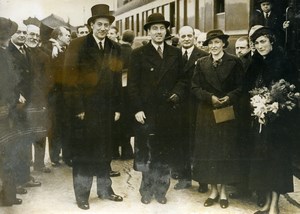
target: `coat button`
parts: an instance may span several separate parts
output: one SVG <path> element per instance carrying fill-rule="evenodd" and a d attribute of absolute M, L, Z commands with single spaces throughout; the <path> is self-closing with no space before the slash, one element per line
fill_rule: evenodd
<path fill-rule="evenodd" d="M 153 72 L 154 70 L 154 68 L 151 68 L 150 71 Z"/>

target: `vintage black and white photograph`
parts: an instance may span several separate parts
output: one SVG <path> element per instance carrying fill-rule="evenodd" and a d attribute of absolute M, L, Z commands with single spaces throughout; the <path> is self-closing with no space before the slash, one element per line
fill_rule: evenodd
<path fill-rule="evenodd" d="M 86 213 L 127 214 L 300 214 L 300 11 L 300 2 L 296 0 L 21 0 L 0 0 L 0 214 L 76 214 Z"/>

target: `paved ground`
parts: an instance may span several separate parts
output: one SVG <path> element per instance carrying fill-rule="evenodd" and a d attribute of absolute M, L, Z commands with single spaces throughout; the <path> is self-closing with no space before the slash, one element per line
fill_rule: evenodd
<path fill-rule="evenodd" d="M 139 172 L 135 172 L 132 168 L 132 161 L 113 161 L 113 169 L 121 172 L 121 177 L 113 178 L 113 187 L 116 193 L 121 195 L 125 198 L 123 202 L 114 202 L 98 199 L 96 193 L 95 182 L 93 185 L 90 200 L 90 210 L 85 211 L 78 208 L 75 202 L 73 189 L 72 185 L 71 170 L 68 166 L 64 165 L 58 168 L 52 168 L 51 174 L 46 174 L 33 172 L 33 175 L 42 182 L 42 186 L 35 188 L 28 188 L 28 194 L 18 196 L 23 199 L 23 204 L 7 208 L 0 207 L 0 213 L 7 214 L 69 214 L 86 213 L 93 214 L 97 213 L 102 214 L 178 214 L 250 214 L 257 210 L 254 197 L 247 200 L 230 200 L 230 206 L 226 209 L 221 209 L 218 203 L 211 207 L 207 208 L 203 206 L 204 200 L 208 197 L 208 193 L 204 194 L 197 193 L 197 183 L 193 183 L 192 189 L 177 191 L 172 188 L 177 181 L 172 180 L 171 186 L 167 195 L 168 203 L 164 205 L 159 204 L 154 199 L 149 205 L 145 205 L 140 202 L 140 196 L 138 191 L 141 175 Z M 280 208 L 282 214 L 291 214 L 300 213 L 299 205 L 300 199 L 300 181 L 295 178 L 295 193 L 291 193 L 280 197 Z"/>

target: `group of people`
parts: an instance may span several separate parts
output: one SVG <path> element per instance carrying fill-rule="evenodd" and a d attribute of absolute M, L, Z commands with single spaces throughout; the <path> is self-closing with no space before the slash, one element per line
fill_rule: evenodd
<path fill-rule="evenodd" d="M 204 202 L 204 206 L 209 207 L 219 202 L 221 208 L 227 208 L 229 204 L 228 197 L 237 198 L 256 192 L 261 209 L 255 213 L 279 213 L 278 203 L 280 194 L 293 191 L 293 180 L 290 151 L 293 139 L 289 133 L 296 127 L 289 122 L 289 118 L 297 116 L 298 111 L 287 112 L 261 130 L 256 118 L 252 117 L 249 91 L 255 88 L 268 87 L 281 79 L 298 86 L 297 72 L 287 58 L 277 40 L 278 34 L 272 27 L 256 23 L 249 31 L 249 35 L 239 38 L 235 44 L 236 56 L 225 51 L 230 36 L 217 28 L 207 32 L 205 40 L 200 43 L 207 48 L 202 50 L 196 46 L 195 29 L 191 26 L 184 26 L 179 29 L 178 38 L 180 47 L 175 47 L 166 43 L 168 28 L 170 24 L 161 13 L 153 13 L 148 16 L 144 28 L 151 40 L 140 47 L 132 49 L 135 32 L 128 30 L 123 33 L 121 43 L 114 40 L 119 31 L 111 26 L 115 19 L 109 12 L 109 5 L 97 4 L 91 8 L 92 16 L 87 20 L 87 24 L 77 28 L 77 37 L 71 41 L 71 34 L 69 29 L 63 26 L 53 30 L 50 39 L 44 44 L 38 45 L 38 30 L 34 27 L 18 25 L 13 21 L 0 17 L 1 62 L 1 88 L 0 92 L 1 106 L 1 151 L 4 155 L 1 159 L 2 198 L 3 204 L 8 206 L 23 203 L 15 196 L 18 185 L 40 186 L 39 182 L 30 177 L 30 165 L 22 168 L 28 171 L 26 179 L 21 182 L 17 181 L 20 166 L 11 163 L 19 163 L 22 156 L 26 156 L 22 163 L 28 163 L 28 148 L 33 142 L 35 147 L 44 150 L 45 136 L 49 137 L 50 157 L 54 167 L 60 165 L 59 154 L 62 148 L 63 161 L 72 167 L 74 192 L 78 207 L 85 210 L 89 208 L 89 197 L 94 175 L 97 179 L 97 194 L 99 198 L 119 202 L 123 201 L 122 196 L 115 194 L 112 188 L 111 171 L 111 158 L 120 156 L 118 146 L 122 147 L 121 158 L 126 159 L 134 158 L 133 168 L 143 174 L 139 190 L 142 204 L 150 204 L 153 197 L 161 204 L 167 203 L 166 195 L 169 188 L 171 176 L 179 180 L 173 188 L 177 190 L 190 188 L 193 180 L 199 183 L 198 191 L 204 193 L 210 190 L 209 196 Z M 49 170 L 36 155 L 34 167 L 45 172 Z M 226 185 L 236 185 L 236 192 L 227 194 Z M 50 119 L 51 128 L 41 122 L 48 120 L 35 120 L 43 116 Z M 9 44 L 19 53 L 19 58 L 14 57 L 9 48 Z M 268 0 L 260 0 L 262 7 L 273 2 Z M 130 136 L 134 136 L 134 151 L 130 144 Z M 43 159 L 44 152 L 34 152 Z M 25 47 L 25 54 L 20 50 Z M 33 113 L 36 119 L 30 117 Z"/>

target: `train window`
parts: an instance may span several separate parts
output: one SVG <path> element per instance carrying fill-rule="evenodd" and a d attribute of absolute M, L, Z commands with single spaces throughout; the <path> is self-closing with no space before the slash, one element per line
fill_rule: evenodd
<path fill-rule="evenodd" d="M 216 13 L 221 13 L 225 12 L 225 0 L 215 0 L 215 5 Z"/>

